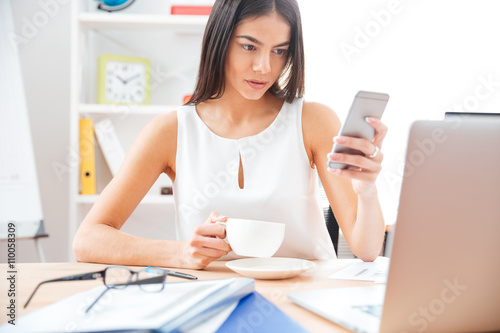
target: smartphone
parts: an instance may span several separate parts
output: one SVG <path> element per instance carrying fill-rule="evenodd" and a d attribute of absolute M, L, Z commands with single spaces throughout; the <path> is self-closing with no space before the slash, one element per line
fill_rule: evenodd
<path fill-rule="evenodd" d="M 372 117 L 381 118 L 389 99 L 389 95 L 384 93 L 371 92 L 365 91 L 359 91 L 356 95 L 345 120 L 338 134 L 340 136 L 347 136 L 365 139 L 371 141 L 375 134 L 375 129 L 365 121 L 365 117 Z M 364 155 L 361 151 L 345 147 L 334 143 L 332 150 L 332 153 L 342 153 Z M 344 169 L 349 168 L 349 165 L 328 160 L 328 167 L 335 169 Z"/>

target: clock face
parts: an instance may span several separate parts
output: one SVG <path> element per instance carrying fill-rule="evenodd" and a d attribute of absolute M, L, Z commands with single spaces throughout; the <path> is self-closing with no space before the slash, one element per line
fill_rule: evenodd
<path fill-rule="evenodd" d="M 142 63 L 138 63 L 119 61 L 107 61 L 105 68 L 105 92 L 106 100 L 110 102 L 121 103 L 135 103 L 139 104 L 144 103 L 146 95 L 146 66 Z"/>

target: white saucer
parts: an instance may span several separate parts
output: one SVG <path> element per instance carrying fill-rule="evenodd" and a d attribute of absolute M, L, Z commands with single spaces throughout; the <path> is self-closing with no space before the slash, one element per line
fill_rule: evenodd
<path fill-rule="evenodd" d="M 226 266 L 232 270 L 242 275 L 257 279 L 284 279 L 294 277 L 315 266 L 315 263 L 307 260 L 291 258 L 269 257 L 271 258 L 250 258 L 234 260 L 227 262 Z"/>

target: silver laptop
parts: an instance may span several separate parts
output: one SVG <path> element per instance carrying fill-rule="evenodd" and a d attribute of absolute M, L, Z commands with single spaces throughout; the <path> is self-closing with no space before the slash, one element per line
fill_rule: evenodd
<path fill-rule="evenodd" d="M 500 331 L 500 118 L 483 116 L 466 118 L 451 117 L 443 121 L 419 121 L 414 123 L 410 132 L 396 228 L 394 238 L 387 284 L 368 287 L 338 288 L 290 293 L 288 297 L 297 304 L 353 331 L 360 332 L 471 332 Z"/>

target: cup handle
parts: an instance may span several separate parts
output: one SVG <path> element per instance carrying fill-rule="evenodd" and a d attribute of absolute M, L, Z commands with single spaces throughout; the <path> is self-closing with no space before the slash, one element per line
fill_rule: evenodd
<path fill-rule="evenodd" d="M 226 229 L 227 222 L 226 224 L 226 222 L 222 222 L 219 221 L 215 222 L 215 224 L 219 224 L 221 225 Z M 225 242 L 229 244 L 229 241 L 227 239 L 227 235 L 226 233 L 226 238 L 223 239 Z"/>

